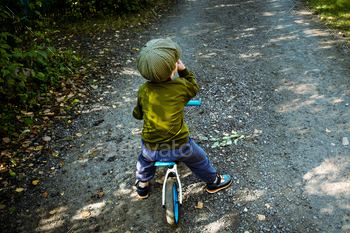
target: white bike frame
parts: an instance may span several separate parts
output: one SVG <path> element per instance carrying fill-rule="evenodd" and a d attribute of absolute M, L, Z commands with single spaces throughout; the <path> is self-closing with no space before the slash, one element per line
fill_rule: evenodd
<path fill-rule="evenodd" d="M 179 201 L 182 206 L 182 189 L 180 179 L 177 170 L 177 164 L 174 164 L 172 168 L 168 168 L 166 173 L 163 185 L 162 196 L 162 204 L 164 208 L 165 206 L 165 199 L 166 183 L 167 179 L 170 173 L 173 172 L 176 174 L 177 181 L 179 189 Z"/>

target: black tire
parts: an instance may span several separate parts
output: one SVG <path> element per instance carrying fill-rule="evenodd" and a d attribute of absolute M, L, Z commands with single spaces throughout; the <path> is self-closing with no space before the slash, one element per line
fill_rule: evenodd
<path fill-rule="evenodd" d="M 175 218 L 174 204 L 173 189 L 174 184 L 175 184 L 177 189 L 177 184 L 174 179 L 168 179 L 166 185 L 166 191 L 165 195 L 166 199 L 165 207 L 166 211 L 166 218 L 168 223 L 171 227 L 175 228 L 177 225 Z"/>

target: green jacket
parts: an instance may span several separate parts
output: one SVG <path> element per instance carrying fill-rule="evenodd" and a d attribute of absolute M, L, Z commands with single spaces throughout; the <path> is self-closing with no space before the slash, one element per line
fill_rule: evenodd
<path fill-rule="evenodd" d="M 133 116 L 137 119 L 144 120 L 142 134 L 142 138 L 146 147 L 153 150 L 166 150 L 179 148 L 187 143 L 189 132 L 184 120 L 183 108 L 188 102 L 192 98 L 198 93 L 198 86 L 194 78 L 194 74 L 189 72 L 187 69 L 178 72 L 180 77 L 174 80 L 160 83 L 156 83 L 148 81 L 139 88 L 137 104 L 133 111 Z"/>

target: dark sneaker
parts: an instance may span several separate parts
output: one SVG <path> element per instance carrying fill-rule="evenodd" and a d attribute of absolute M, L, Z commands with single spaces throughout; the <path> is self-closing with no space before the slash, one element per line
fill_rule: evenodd
<path fill-rule="evenodd" d="M 224 182 L 221 182 L 222 179 L 220 175 L 217 174 L 217 180 L 216 182 L 211 184 L 207 184 L 206 190 L 210 193 L 214 193 L 218 191 L 226 188 L 230 186 L 232 182 L 232 179 L 230 175 L 223 175 L 221 176 L 225 179 Z"/>
<path fill-rule="evenodd" d="M 137 180 L 135 185 L 137 189 L 137 193 L 139 197 L 139 198 L 144 199 L 148 197 L 149 195 L 149 185 L 143 188 L 142 188 L 138 186 L 139 184 L 139 180 Z"/>

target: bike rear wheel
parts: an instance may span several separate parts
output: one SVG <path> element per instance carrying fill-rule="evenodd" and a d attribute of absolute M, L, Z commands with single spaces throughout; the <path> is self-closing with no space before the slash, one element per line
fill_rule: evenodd
<path fill-rule="evenodd" d="M 179 209 L 178 190 L 178 186 L 176 181 L 172 179 L 168 179 L 166 185 L 166 190 L 165 197 L 166 197 L 165 201 L 166 213 L 166 217 L 168 224 L 172 227 L 176 227 L 179 220 Z"/>

